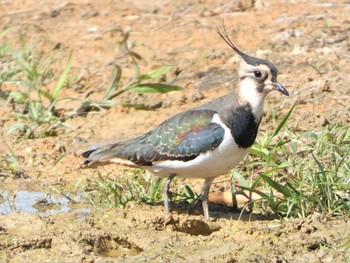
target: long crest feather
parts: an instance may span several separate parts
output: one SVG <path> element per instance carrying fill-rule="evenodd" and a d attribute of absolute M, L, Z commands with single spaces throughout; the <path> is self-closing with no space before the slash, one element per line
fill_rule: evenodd
<path fill-rule="evenodd" d="M 267 65 L 270 69 L 273 75 L 277 76 L 278 71 L 277 70 L 276 66 L 272 63 L 266 60 L 250 56 L 246 54 L 237 48 L 230 39 L 227 32 L 224 23 L 221 30 L 219 27 L 216 27 L 216 30 L 219 35 L 235 52 L 248 64 L 254 66 L 261 64 L 263 64 Z"/>
<path fill-rule="evenodd" d="M 239 50 L 233 43 L 229 37 L 224 24 L 223 23 L 222 30 L 217 26 L 216 27 L 216 31 L 223 40 L 239 55 L 245 60 L 250 56 Z"/>

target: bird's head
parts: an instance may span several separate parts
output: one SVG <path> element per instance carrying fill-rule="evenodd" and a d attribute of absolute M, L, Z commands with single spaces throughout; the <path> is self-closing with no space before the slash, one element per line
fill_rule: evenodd
<path fill-rule="evenodd" d="M 232 42 L 229 38 L 225 29 L 225 26 L 221 32 L 217 27 L 217 32 L 224 41 L 240 56 L 241 60 L 239 66 L 238 73 L 240 81 L 239 93 L 245 97 L 249 97 L 253 96 L 260 97 L 264 98 L 266 94 L 273 90 L 277 90 L 283 94 L 289 96 L 288 92 L 277 80 L 278 70 L 274 64 L 266 60 L 250 56 L 239 50 Z"/>

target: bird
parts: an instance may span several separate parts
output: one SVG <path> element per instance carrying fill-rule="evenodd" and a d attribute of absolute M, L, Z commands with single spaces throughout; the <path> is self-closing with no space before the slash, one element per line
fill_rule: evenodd
<path fill-rule="evenodd" d="M 142 168 L 161 178 L 165 178 L 162 187 L 165 214 L 169 214 L 169 195 L 170 183 L 175 177 L 184 178 L 199 178 L 204 179 L 202 191 L 202 206 L 205 219 L 210 221 L 208 198 L 211 185 L 215 178 L 227 173 L 241 162 L 255 141 L 263 114 L 263 106 L 266 95 L 271 91 L 276 90 L 289 97 L 288 91 L 277 81 L 278 69 L 274 64 L 267 60 L 251 56 L 238 49 L 230 39 L 225 28 L 216 27 L 216 31 L 219 35 L 239 57 L 238 71 L 238 80 L 235 89 L 229 93 L 205 104 L 174 115 L 145 134 L 141 136 L 90 149 L 81 154 L 85 158 L 84 165 L 88 167 L 94 167 L 109 164 L 114 164 Z"/>

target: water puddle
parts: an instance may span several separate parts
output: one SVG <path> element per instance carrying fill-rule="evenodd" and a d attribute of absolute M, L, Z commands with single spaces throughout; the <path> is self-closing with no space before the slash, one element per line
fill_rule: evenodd
<path fill-rule="evenodd" d="M 60 194 L 52 194 L 48 195 L 47 193 L 38 191 L 18 190 L 0 190 L 0 213 L 4 214 L 8 214 L 14 212 L 21 212 L 34 213 L 42 216 L 55 214 L 60 213 L 64 213 L 73 212 L 82 215 L 90 215 L 91 211 L 91 207 L 88 205 L 78 201 L 74 201 L 75 199 L 68 197 L 72 194 L 67 194 L 66 197 Z M 78 195 L 73 195 L 78 198 Z"/>

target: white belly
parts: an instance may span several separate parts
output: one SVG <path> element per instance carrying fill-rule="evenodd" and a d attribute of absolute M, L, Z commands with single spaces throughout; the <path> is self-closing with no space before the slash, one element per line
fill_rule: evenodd
<path fill-rule="evenodd" d="M 221 144 L 216 149 L 200 155 L 194 159 L 186 162 L 182 161 L 165 161 L 154 163 L 152 167 L 143 167 L 158 176 L 163 177 L 167 177 L 171 174 L 175 174 L 177 177 L 194 178 L 207 178 L 219 176 L 228 172 L 233 168 L 244 158 L 248 151 L 248 149 L 239 148 L 231 135 L 230 129 L 222 123 L 218 115 L 214 115 L 213 122 L 223 125 L 225 132 L 224 138 Z"/>

